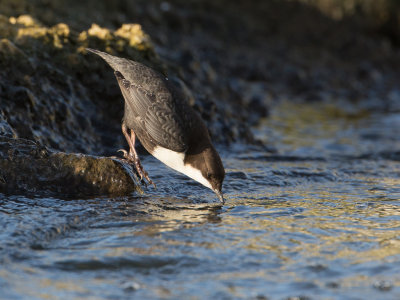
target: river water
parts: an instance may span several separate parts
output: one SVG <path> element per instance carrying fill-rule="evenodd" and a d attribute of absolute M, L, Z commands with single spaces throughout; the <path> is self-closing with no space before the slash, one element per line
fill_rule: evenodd
<path fill-rule="evenodd" d="M 0 195 L 0 287 L 1 299 L 289 299 L 400 299 L 400 113 L 364 112 L 360 109 L 342 110 L 330 104 L 282 104 L 274 109 L 270 117 L 255 129 L 255 134 L 267 144 L 277 148 L 273 154 L 253 147 L 240 145 L 220 149 L 227 172 L 224 188 L 227 202 L 222 208 L 211 192 L 163 166 L 151 157 L 144 157 L 143 163 L 158 186 L 156 190 L 150 187 L 143 194 L 128 197 L 64 200 L 52 198 L 32 198 Z"/>

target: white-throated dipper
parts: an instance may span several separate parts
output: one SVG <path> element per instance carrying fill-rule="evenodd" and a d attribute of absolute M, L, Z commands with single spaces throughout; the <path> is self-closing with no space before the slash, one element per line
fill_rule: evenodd
<path fill-rule="evenodd" d="M 213 190 L 218 196 L 219 200 L 224 204 L 224 199 L 221 191 L 225 173 L 223 165 L 219 155 L 212 144 L 207 128 L 201 118 L 187 102 L 181 91 L 177 88 L 164 76 L 160 73 L 140 63 L 123 58 L 116 57 L 94 49 L 87 48 L 87 50 L 100 56 L 112 67 L 125 100 L 124 113 L 122 124 L 122 131 L 129 145 L 129 153 L 123 149 L 124 158 L 134 164 L 141 179 L 145 178 L 149 183 L 153 183 L 142 166 L 135 148 L 135 137 L 137 137 L 147 151 L 159 160 L 171 168 L 184 174 Z"/>

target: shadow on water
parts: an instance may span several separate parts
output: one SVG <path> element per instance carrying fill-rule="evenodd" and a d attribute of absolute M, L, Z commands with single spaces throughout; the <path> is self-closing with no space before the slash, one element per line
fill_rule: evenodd
<path fill-rule="evenodd" d="M 255 132 L 258 137 L 277 146 L 278 152 L 270 154 L 241 145 L 221 150 L 227 172 L 224 188 L 227 202 L 222 208 L 212 192 L 167 169 L 150 157 L 144 158 L 144 164 L 158 185 L 158 189 L 147 188 L 145 195 L 132 197 L 60 200 L 51 198 L 0 197 L 1 233 L 0 259 L 3 267 L 0 273 L 0 287 L 8 298 L 28 297 L 35 298 L 132 298 L 189 298 L 194 295 L 199 299 L 252 298 L 285 299 L 289 297 L 304 297 L 314 299 L 342 298 L 351 299 L 400 299 L 400 279 L 398 269 L 400 258 L 399 230 L 400 226 L 400 163 L 398 157 L 400 149 L 400 114 L 350 113 L 322 105 L 295 105 L 283 104 Z"/>

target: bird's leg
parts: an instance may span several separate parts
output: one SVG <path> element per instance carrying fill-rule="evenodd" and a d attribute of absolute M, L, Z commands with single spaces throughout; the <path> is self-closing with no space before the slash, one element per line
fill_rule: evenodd
<path fill-rule="evenodd" d="M 124 122 L 121 127 L 121 128 L 130 148 L 129 153 L 125 150 L 121 149 L 119 151 L 123 152 L 124 158 L 132 162 L 134 162 L 134 158 L 135 158 L 134 154 L 136 153 L 134 149 L 135 136 L 132 143 L 132 141 L 131 138 L 128 133 L 127 129 L 128 129 Z M 133 148 L 133 152 L 132 150 Z"/>
<path fill-rule="evenodd" d="M 131 141 L 129 155 L 134 157 L 134 160 L 135 166 L 139 173 L 141 177 L 142 180 L 143 176 L 149 183 L 149 184 L 153 184 L 154 187 L 156 187 L 154 182 L 149 178 L 148 174 L 144 169 L 141 163 L 138 155 L 135 149 L 135 134 L 133 130 L 131 128 L 130 131 L 130 143 Z"/>
<path fill-rule="evenodd" d="M 139 157 L 135 149 L 135 135 L 134 131 L 130 128 L 130 134 L 129 136 L 127 128 L 128 129 L 125 124 L 124 122 L 122 125 L 122 131 L 127 141 L 130 148 L 128 153 L 127 151 L 123 150 L 118 150 L 123 152 L 124 158 L 128 160 L 129 162 L 133 162 L 139 175 L 140 175 L 141 180 L 143 180 L 143 176 L 151 185 L 152 183 L 155 188 L 156 186 L 153 181 L 149 178 L 148 173 L 146 172 L 141 164 Z"/>

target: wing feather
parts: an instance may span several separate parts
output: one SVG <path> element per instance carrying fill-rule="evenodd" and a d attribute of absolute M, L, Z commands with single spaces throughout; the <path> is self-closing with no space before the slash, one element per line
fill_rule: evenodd
<path fill-rule="evenodd" d="M 187 144 L 184 133 L 185 129 L 182 123 L 182 120 L 177 112 L 177 106 L 170 92 L 167 89 L 157 93 L 152 93 L 143 88 L 132 83 L 125 79 L 121 73 L 116 70 L 115 74 L 123 95 L 133 114 L 138 126 L 148 134 L 158 145 L 176 152 L 184 152 L 187 148 Z"/>

